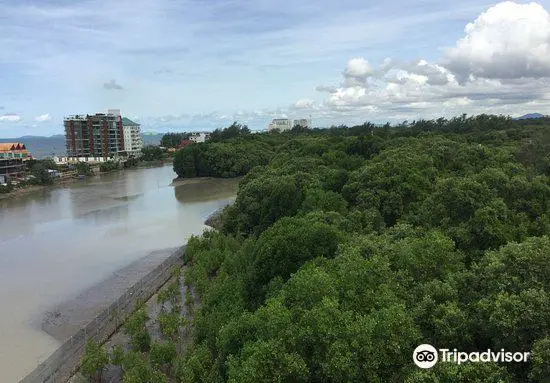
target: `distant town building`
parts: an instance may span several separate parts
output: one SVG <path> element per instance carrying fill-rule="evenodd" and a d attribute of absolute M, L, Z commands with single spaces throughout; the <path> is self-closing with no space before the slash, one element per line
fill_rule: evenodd
<path fill-rule="evenodd" d="M 113 161 L 116 159 L 113 157 L 78 157 L 58 156 L 54 156 L 53 159 L 56 164 L 61 165 L 72 164 L 76 164 L 80 162 L 86 162 L 91 165 L 100 164 L 109 161 Z"/>
<path fill-rule="evenodd" d="M 136 123 L 125 117 L 122 117 L 122 122 L 124 134 L 124 147 L 126 152 L 128 156 L 132 156 L 137 157 L 141 155 L 141 150 L 143 146 L 143 142 L 140 129 L 140 124 Z"/>
<path fill-rule="evenodd" d="M 184 148 L 195 143 L 195 142 L 190 139 L 186 140 L 181 140 L 181 141 L 177 148 L 180 149 Z"/>
<path fill-rule="evenodd" d="M 271 123 L 270 123 L 268 127 L 268 131 L 270 131 L 277 130 L 283 132 L 281 131 L 291 130 L 292 128 L 292 120 L 290 119 L 273 119 Z"/>
<path fill-rule="evenodd" d="M 26 167 L 24 162 L 32 158 L 32 157 L 26 147 L 23 143 L 0 143 L 0 183 L 4 184 L 12 178 L 19 178 L 24 176 Z"/>
<path fill-rule="evenodd" d="M 285 131 L 290 130 L 294 127 L 299 126 L 307 128 L 311 128 L 311 120 L 307 119 L 298 119 L 294 120 L 288 119 L 273 119 L 271 123 L 268 125 L 267 132 L 277 130 L 282 132 Z"/>
<path fill-rule="evenodd" d="M 102 157 L 106 158 L 124 155 L 140 153 L 142 145 L 142 141 L 139 124 L 121 116 L 119 109 L 110 109 L 107 114 L 101 113 L 97 113 L 94 115 L 77 115 L 66 117 L 64 120 L 67 153 L 68 157 L 77 158 L 93 158 Z"/>
<path fill-rule="evenodd" d="M 294 119 L 293 127 L 300 126 L 309 129 L 311 128 L 311 121 L 308 119 L 296 119 L 295 121 Z"/>
<path fill-rule="evenodd" d="M 189 138 L 189 140 L 190 140 L 196 143 L 199 143 L 204 142 L 209 138 L 210 134 L 211 133 L 203 132 L 195 132 L 194 134 L 193 132 Z"/>

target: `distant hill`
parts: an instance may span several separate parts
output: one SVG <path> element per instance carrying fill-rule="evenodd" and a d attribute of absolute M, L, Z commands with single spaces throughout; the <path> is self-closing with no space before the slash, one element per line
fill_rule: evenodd
<path fill-rule="evenodd" d="M 536 119 L 549 117 L 539 113 L 529 113 L 531 114 L 526 114 L 522 116 L 513 119 L 516 120 L 521 120 L 532 119 Z"/>
<path fill-rule="evenodd" d="M 146 134 L 142 134 L 142 137 L 144 146 L 147 145 L 160 145 L 160 143 L 161 139 L 164 134 L 156 134 L 158 133 L 153 134 L 149 133 L 144 133 Z"/>
<path fill-rule="evenodd" d="M 26 136 L 15 138 L 0 138 L 0 143 L 5 142 L 20 142 L 24 143 L 33 156 L 38 159 L 55 156 L 62 156 L 66 155 L 65 136 L 63 135 L 54 135 L 49 137 L 37 136 Z M 144 145 L 159 145 L 163 134 L 142 134 Z"/>
<path fill-rule="evenodd" d="M 65 139 L 65 135 L 55 135 L 50 137 L 34 136 L 27 136 L 15 138 L 0 139 L 0 142 L 23 142 L 34 157 L 39 159 L 56 155 L 66 155 Z"/>

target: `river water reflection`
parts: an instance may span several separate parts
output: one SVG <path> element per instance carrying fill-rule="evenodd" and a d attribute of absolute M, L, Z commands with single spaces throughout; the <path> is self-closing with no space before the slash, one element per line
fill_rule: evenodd
<path fill-rule="evenodd" d="M 234 198 L 237 184 L 236 180 L 214 180 L 188 185 L 170 186 L 175 174 L 169 166 L 158 168 L 131 170 L 92 178 L 63 187 L 40 191 L 15 198 L 0 200 L 0 382 L 16 382 L 50 354 L 60 344 L 39 329 L 42 313 L 57 304 L 100 282 L 117 270 L 155 250 L 182 245 L 192 234 L 200 234 L 205 227 L 203 223 L 208 215 Z"/>

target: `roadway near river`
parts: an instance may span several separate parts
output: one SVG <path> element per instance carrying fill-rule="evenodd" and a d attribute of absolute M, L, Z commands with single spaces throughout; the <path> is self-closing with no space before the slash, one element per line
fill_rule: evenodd
<path fill-rule="evenodd" d="M 166 256 L 169 252 L 159 250 L 181 246 L 192 234 L 200 234 L 206 227 L 203 223 L 209 214 L 232 201 L 236 193 L 237 180 L 202 180 L 170 185 L 175 175 L 170 165 L 158 168 L 130 170 L 91 178 L 63 187 L 41 190 L 13 198 L 0 200 L 0 382 L 17 382 L 51 354 L 62 343 L 42 330 L 43 314 L 68 301 L 73 301 L 94 286 L 113 277 L 116 272 L 145 257 Z"/>

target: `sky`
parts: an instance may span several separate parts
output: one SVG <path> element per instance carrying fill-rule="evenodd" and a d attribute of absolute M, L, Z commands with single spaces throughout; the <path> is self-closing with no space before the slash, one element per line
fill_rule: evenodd
<path fill-rule="evenodd" d="M 494 113 L 516 116 L 531 112 L 550 113 L 550 0 L 538 2 L 493 2 L 481 0 L 399 0 L 390 2 L 362 0 L 314 1 L 276 0 L 0 0 L 0 137 L 63 134 L 63 116 L 107 111 L 111 108 L 121 109 L 122 114 L 142 124 L 142 131 L 174 131 L 211 130 L 239 121 L 254 129 L 264 129 L 272 118 L 311 118 L 314 126 L 410 120 L 466 114 Z"/>

